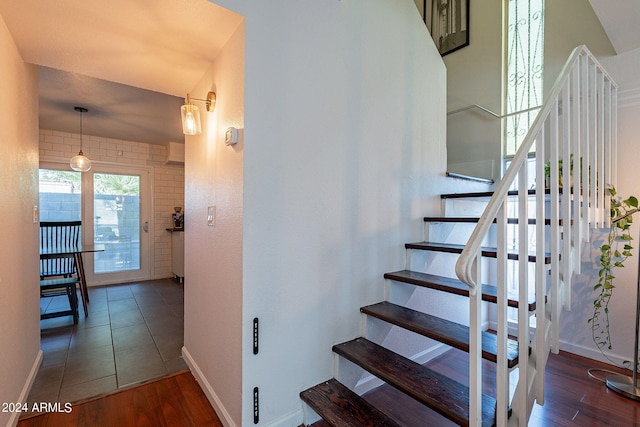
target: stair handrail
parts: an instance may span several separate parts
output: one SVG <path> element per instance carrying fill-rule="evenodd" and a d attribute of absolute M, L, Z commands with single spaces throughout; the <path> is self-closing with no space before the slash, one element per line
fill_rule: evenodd
<path fill-rule="evenodd" d="M 478 104 L 470 104 L 470 105 L 449 111 L 447 112 L 447 116 L 455 115 L 456 114 L 474 109 L 478 109 L 498 119 L 501 119 L 524 113 L 538 110 L 542 107 L 540 105 L 517 111 L 506 114 L 501 115 L 496 113 L 489 109 Z"/>
<path fill-rule="evenodd" d="M 470 292 L 474 292 L 478 285 L 474 276 L 476 256 L 483 240 L 516 179 L 519 170 L 527 160 L 529 152 L 551 111 L 562 90 L 570 76 L 572 70 L 582 55 L 587 55 L 590 59 L 607 78 L 607 80 L 615 84 L 610 76 L 584 44 L 575 48 L 569 57 L 541 107 L 539 112 L 512 160 L 511 164 L 504 174 L 473 232 L 465 248 L 459 257 L 455 267 L 457 277 L 470 287 Z"/>
<path fill-rule="evenodd" d="M 447 116 L 455 115 L 456 114 L 470 110 L 474 109 L 478 109 L 494 117 L 499 119 L 503 117 L 500 114 L 496 113 L 489 109 L 480 105 L 476 104 L 470 104 L 472 105 L 467 105 L 467 106 L 456 109 L 447 112 Z"/>
<path fill-rule="evenodd" d="M 469 287 L 470 301 L 469 321 L 470 427 L 482 425 L 482 335 L 483 327 L 481 286 L 478 282 L 482 277 L 482 244 L 496 219 L 497 260 L 495 272 L 497 285 L 496 330 L 498 345 L 496 377 L 496 422 L 497 426 L 522 425 L 528 421 L 534 402 L 544 405 L 544 369 L 549 351 L 559 352 L 559 329 L 561 309 L 569 309 L 571 305 L 571 283 L 573 274 L 580 272 L 582 243 L 588 240 L 592 228 L 610 226 L 610 201 L 605 195 L 607 187 L 615 187 L 617 85 L 585 45 L 576 47 L 569 57 L 485 209 L 457 261 L 455 268 L 458 278 Z M 517 265 L 517 307 L 518 369 L 519 378 L 510 402 L 509 370 L 505 363 L 509 328 L 507 313 L 507 239 L 508 210 L 516 207 Z M 528 188 L 528 158 L 535 143 L 535 192 Z M 532 211 L 534 212 L 535 256 L 530 253 L 528 229 Z M 535 331 L 530 330 L 529 321 L 532 314 L 526 303 L 533 290 L 535 294 Z M 548 244 L 544 228 L 549 217 Z M 521 196 L 512 204 L 508 200 L 514 194 Z M 535 209 L 530 208 L 531 196 L 535 196 Z M 530 261 L 535 264 L 535 273 L 529 270 Z"/>

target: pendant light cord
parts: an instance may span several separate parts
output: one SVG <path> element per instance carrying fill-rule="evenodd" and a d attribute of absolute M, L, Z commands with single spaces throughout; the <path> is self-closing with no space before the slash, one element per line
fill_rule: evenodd
<path fill-rule="evenodd" d="M 80 113 L 80 153 L 83 153 L 83 113 L 89 111 L 85 108 L 76 106 L 75 108 L 74 106 L 74 110 Z"/>
<path fill-rule="evenodd" d="M 80 152 L 83 152 L 83 112 L 81 109 L 80 114 Z"/>

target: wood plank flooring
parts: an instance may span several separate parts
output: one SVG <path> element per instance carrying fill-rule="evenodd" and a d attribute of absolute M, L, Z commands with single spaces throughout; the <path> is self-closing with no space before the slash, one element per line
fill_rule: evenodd
<path fill-rule="evenodd" d="M 200 387 L 191 373 L 187 372 L 125 390 L 97 399 L 73 405 L 70 413 L 53 412 L 20 420 L 18 427 L 63 427 L 76 426 L 117 427 L 151 427 L 168 426 L 219 427 L 223 426 Z"/>
<path fill-rule="evenodd" d="M 625 371 L 606 364 L 561 351 L 559 355 L 551 354 L 547 365 L 546 378 L 546 400 L 544 406 L 534 405 L 528 427 L 640 427 L 640 402 L 622 396 L 608 389 L 605 384 L 589 376 L 588 369 L 605 369 L 630 375 L 629 371 Z M 430 426 L 439 427 L 452 427 L 457 425 L 431 410 L 393 388 L 385 385 L 374 390 L 363 396 L 366 400 L 393 417 L 400 425 L 414 427 Z M 468 355 L 458 350 L 451 350 L 425 365 L 466 384 L 468 375 Z M 494 364 L 485 361 L 484 368 L 485 379 L 490 382 L 494 375 Z M 493 383 L 483 390 L 487 394 L 496 395 Z M 328 423 L 318 422 L 313 427 L 328 427 Z M 601 372 L 593 372 L 602 379 L 608 374 Z"/>
<path fill-rule="evenodd" d="M 120 426 L 209 426 L 218 427 L 223 426 L 191 373 L 183 373 L 97 399 L 73 405 L 71 413 L 51 413 L 21 420 L 17 427 Z M 627 427 L 640 426 L 640 402 L 626 398 L 608 389 L 604 384 L 590 377 L 587 372 L 588 368 L 607 369 L 628 374 L 624 371 L 596 361 L 562 352 L 558 355 L 550 355 L 546 377 L 546 401 L 544 406 L 535 405 L 528 427 L 578 427 Z M 366 400 L 375 403 L 377 407 L 393 415 L 399 424 L 406 426 L 427 426 L 446 427 L 456 425 L 388 386 L 383 386 L 365 395 Z M 457 350 L 452 350 L 430 362 L 428 366 L 463 382 L 468 365 L 466 354 Z M 491 362 L 485 362 L 486 377 L 491 378 Z M 491 384 L 484 392 L 493 393 Z M 329 425 L 324 423 L 315 423 L 317 427 Z M 598 373 L 603 378 L 606 374 Z"/>

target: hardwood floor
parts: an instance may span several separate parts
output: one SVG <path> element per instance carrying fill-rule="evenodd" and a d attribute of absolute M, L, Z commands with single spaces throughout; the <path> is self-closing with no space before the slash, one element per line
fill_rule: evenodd
<path fill-rule="evenodd" d="M 629 375 L 629 372 L 605 364 L 568 353 L 562 352 L 558 355 L 551 354 L 547 366 L 545 387 L 546 393 L 544 406 L 535 404 L 528 425 L 530 427 L 554 427 L 558 426 L 595 427 L 627 427 L 640 426 L 640 402 L 622 396 L 608 389 L 605 384 L 589 376 L 588 369 L 602 369 L 611 370 Z M 394 418 L 401 425 L 414 427 L 423 426 L 447 427 L 457 425 L 438 414 L 428 409 L 389 386 L 383 386 L 366 394 L 365 399 Z M 468 375 L 468 356 L 459 350 L 452 350 L 425 365 L 464 383 Z M 489 381 L 493 378 L 494 364 L 486 362 L 484 366 L 485 378 Z M 491 384 L 483 392 L 496 395 Z M 597 370 L 594 374 L 604 379 L 608 374 Z M 328 423 L 318 422 L 313 427 L 327 427 Z"/>
<path fill-rule="evenodd" d="M 99 398 L 72 405 L 71 413 L 50 413 L 21 420 L 18 427 L 119 426 L 223 426 L 191 373 L 183 373 Z M 626 398 L 608 389 L 605 384 L 589 376 L 587 369 L 605 369 L 629 374 L 614 367 L 567 353 L 562 352 L 558 355 L 550 355 L 547 367 L 546 382 L 546 401 L 544 406 L 535 405 L 529 423 L 530 427 L 578 426 L 583 427 L 625 427 L 640 426 L 640 402 Z M 394 417 L 401 425 L 446 427 L 455 425 L 390 387 L 383 386 L 365 395 L 366 399 Z M 462 381 L 466 374 L 468 364 L 466 354 L 456 350 L 452 350 L 431 361 L 427 365 Z M 487 378 L 491 377 L 492 364 L 488 362 L 485 367 Z M 328 424 L 320 422 L 315 427 L 327 426 Z M 599 371 L 595 373 L 601 377 L 607 376 Z M 485 392 L 492 393 L 491 386 Z"/>
<path fill-rule="evenodd" d="M 152 427 L 165 426 L 222 427 L 223 425 L 212 408 L 206 397 L 191 373 L 183 373 L 174 376 L 131 388 L 100 398 L 72 405 L 69 413 L 61 412 L 52 412 L 24 419 L 18 423 L 18 427 L 54 427 L 87 426 L 106 427 L 127 426 Z"/>
<path fill-rule="evenodd" d="M 640 426 L 640 402 L 625 397 L 607 388 L 604 383 L 590 377 L 587 371 L 591 369 L 603 369 L 631 375 L 629 371 L 622 370 L 603 363 L 596 362 L 566 353 L 562 353 L 558 356 L 552 355 L 547 367 L 546 376 L 547 385 L 546 400 L 544 406 L 536 406 L 533 410 L 529 425 L 534 427 L 561 426 L 600 426 L 623 427 Z M 609 373 L 595 372 L 599 378 L 604 379 Z"/>

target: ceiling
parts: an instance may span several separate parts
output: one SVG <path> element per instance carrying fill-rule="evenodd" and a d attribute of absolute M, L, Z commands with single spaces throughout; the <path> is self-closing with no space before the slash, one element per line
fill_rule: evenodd
<path fill-rule="evenodd" d="M 616 1 L 606 0 L 589 0 L 591 5 L 599 19 L 615 50 L 619 54 L 639 48 L 640 48 L 640 26 L 637 21 L 640 16 L 640 1 L 636 0 L 620 0 Z"/>
<path fill-rule="evenodd" d="M 187 94 L 205 74 L 226 42 L 241 22 L 242 17 L 206 0 L 94 0 L 61 0 L 51 1 L 31 0 L 0 0 L 0 12 L 24 61 L 39 65 L 40 128 L 79 133 L 79 113 L 72 108 L 79 105 L 90 110 L 82 116 L 84 134 L 151 143 L 184 142 L 180 120 L 179 108 Z M 205 94 L 193 93 L 194 98 L 204 98 Z"/>
<path fill-rule="evenodd" d="M 77 133 L 79 129 L 79 114 L 73 110 L 74 105 L 89 109 L 83 118 L 83 133 L 111 138 L 163 144 L 170 141 L 184 142 L 178 110 L 186 95 L 204 75 L 226 42 L 242 20 L 241 16 L 220 7 L 207 0 L 96 0 L 59 0 L 53 1 L 31 0 L 0 0 L 0 12 L 24 60 L 40 66 L 40 119 L 42 128 Z M 635 0 L 589 0 L 617 52 L 621 53 L 640 47 L 640 27 L 635 22 L 640 14 L 640 2 Z M 191 94 L 197 98 L 203 98 L 205 94 Z"/>

